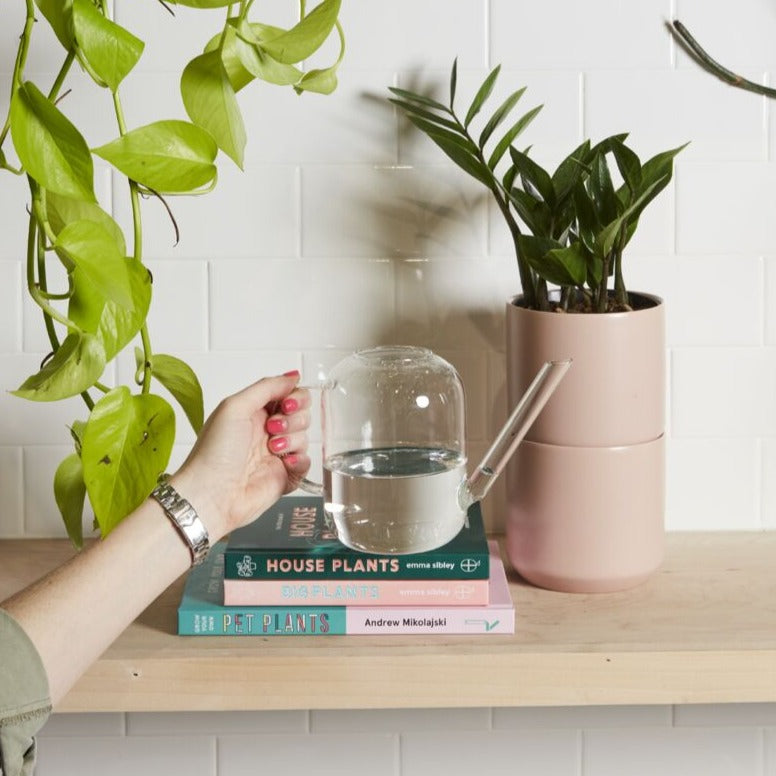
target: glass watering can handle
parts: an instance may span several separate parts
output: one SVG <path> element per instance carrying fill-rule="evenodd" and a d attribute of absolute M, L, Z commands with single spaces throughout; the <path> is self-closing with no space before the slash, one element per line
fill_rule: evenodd
<path fill-rule="evenodd" d="M 459 499 L 465 508 L 484 498 L 518 446 L 572 364 L 570 359 L 545 362 L 524 394 L 480 463 L 463 487 Z"/>
<path fill-rule="evenodd" d="M 301 477 L 296 484 L 297 488 L 313 495 L 320 496 L 324 496 L 324 486 L 320 483 L 318 483 L 305 477 Z M 297 388 L 305 389 L 311 392 L 320 391 L 323 386 L 321 385 L 299 384 Z"/>

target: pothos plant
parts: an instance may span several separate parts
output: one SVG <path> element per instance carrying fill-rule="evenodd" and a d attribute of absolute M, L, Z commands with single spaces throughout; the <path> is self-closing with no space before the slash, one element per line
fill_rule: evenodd
<path fill-rule="evenodd" d="M 310 10 L 299 0 L 299 21 L 286 30 L 253 19 L 253 0 L 158 0 L 158 9 L 171 12 L 174 5 L 198 9 L 224 9 L 224 24 L 209 41 L 201 41 L 180 75 L 180 93 L 189 121 L 164 118 L 143 126 L 132 126 L 122 107 L 120 88 L 143 54 L 144 42 L 111 18 L 109 0 L 24 0 L 26 10 L 12 75 L 10 105 L 0 136 L 0 168 L 27 180 L 29 190 L 26 259 L 27 291 L 41 312 L 51 351 L 37 371 L 12 393 L 29 401 L 50 402 L 81 395 L 87 416 L 74 420 L 70 429 L 75 450 L 60 463 L 54 478 L 55 497 L 71 540 L 80 547 L 86 495 L 94 511 L 96 526 L 103 536 L 148 495 L 169 461 L 175 435 L 175 414 L 168 401 L 153 392 L 154 380 L 167 388 L 198 433 L 204 421 L 201 385 L 191 367 L 172 355 L 155 353 L 146 321 L 152 298 L 152 275 L 144 263 L 141 197 L 160 199 L 169 211 L 169 196 L 206 193 L 216 185 L 219 150 L 242 168 L 247 135 L 235 94 L 255 80 L 308 92 L 331 93 L 337 85 L 336 71 L 344 53 L 344 34 L 339 22 L 340 0 L 323 0 Z M 64 111 L 69 75 L 74 65 L 83 69 L 106 98 L 116 120 L 116 139 L 94 149 Z M 115 175 L 124 177 L 132 215 L 132 232 L 128 241 L 115 219 L 98 203 L 92 178 L 95 155 L 112 166 Z M 49 24 L 62 48 L 62 66 L 50 84 L 37 83 L 27 77 L 28 57 L 39 15 Z M 106 365 L 137 339 L 135 384 L 111 388 L 100 382 Z M 339 37 L 339 57 L 330 67 L 304 70 L 300 68 L 334 33 Z M 50 288 L 53 261 L 65 266 L 67 287 Z"/>
<path fill-rule="evenodd" d="M 630 309 L 631 300 L 623 276 L 623 255 L 645 208 L 672 179 L 674 157 L 684 146 L 660 153 L 643 163 L 626 143 L 626 134 L 614 135 L 593 146 L 587 139 L 550 173 L 533 160 L 527 150 L 520 150 L 513 144 L 542 108 L 537 106 L 519 117 L 498 137 L 495 132 L 506 121 L 525 92 L 525 87 L 513 92 L 492 113 L 479 133 L 474 133 L 473 123 L 492 93 L 500 71 L 500 65 L 493 69 L 479 88 L 464 115 L 456 111 L 457 65 L 455 61 L 450 75 L 448 104 L 424 95 L 391 86 L 392 102 L 403 110 L 411 122 L 440 147 L 464 171 L 488 188 L 512 236 L 522 289 L 522 304 L 531 309 L 576 312 L 604 312 Z M 552 286 L 560 287 L 551 295 Z"/>

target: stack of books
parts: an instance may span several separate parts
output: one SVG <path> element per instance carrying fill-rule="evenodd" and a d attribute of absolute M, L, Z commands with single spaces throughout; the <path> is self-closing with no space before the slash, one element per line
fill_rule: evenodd
<path fill-rule="evenodd" d="M 470 508 L 464 528 L 451 542 L 435 550 L 412 555 L 379 555 L 356 552 L 340 543 L 324 511 L 321 498 L 288 496 L 283 498 L 251 524 L 233 532 L 227 541 L 216 543 L 205 562 L 190 571 L 178 611 L 179 635 L 292 635 L 482 633 L 514 633 L 515 611 L 497 544 L 486 538 L 479 503 Z"/>

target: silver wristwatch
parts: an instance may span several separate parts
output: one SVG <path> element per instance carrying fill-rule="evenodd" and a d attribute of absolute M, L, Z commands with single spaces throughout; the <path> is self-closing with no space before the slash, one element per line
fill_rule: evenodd
<path fill-rule="evenodd" d="M 177 492 L 166 480 L 162 479 L 159 484 L 151 493 L 151 497 L 159 503 L 167 516 L 175 526 L 190 549 L 192 557 L 192 565 L 196 566 L 203 562 L 210 548 L 208 532 L 192 505 Z"/>

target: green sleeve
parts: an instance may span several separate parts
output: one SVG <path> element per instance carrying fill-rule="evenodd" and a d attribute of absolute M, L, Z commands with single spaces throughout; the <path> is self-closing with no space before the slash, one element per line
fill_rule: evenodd
<path fill-rule="evenodd" d="M 37 650 L 25 632 L 8 613 L 0 609 L 0 775 L 5 776 L 31 776 L 34 768 L 35 754 L 35 735 L 46 721 L 51 710 L 48 682 L 44 668 Z"/>

